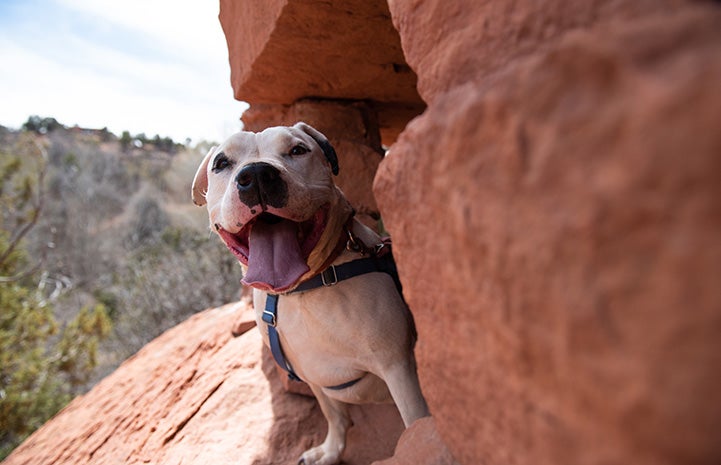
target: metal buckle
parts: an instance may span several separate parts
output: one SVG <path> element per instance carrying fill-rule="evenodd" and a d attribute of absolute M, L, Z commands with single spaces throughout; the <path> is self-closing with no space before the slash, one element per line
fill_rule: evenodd
<path fill-rule="evenodd" d="M 269 326 L 276 327 L 276 316 L 273 312 L 266 310 L 263 311 L 262 319 L 265 323 L 269 325 Z"/>
<path fill-rule="evenodd" d="M 335 266 L 331 265 L 330 267 L 321 273 L 321 279 L 324 286 L 331 286 L 337 283 L 338 281 L 337 274 L 335 268 Z M 328 279 L 326 279 L 326 273 L 330 273 L 328 272 L 332 272 L 332 276 L 331 277 L 330 275 Z M 332 281 L 329 280 L 332 279 Z"/>

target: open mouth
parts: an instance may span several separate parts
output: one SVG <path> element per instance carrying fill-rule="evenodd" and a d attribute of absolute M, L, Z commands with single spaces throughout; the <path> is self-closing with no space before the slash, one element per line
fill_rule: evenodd
<path fill-rule="evenodd" d="M 312 217 L 305 221 L 297 222 L 269 212 L 263 212 L 254 218 L 235 234 L 221 228 L 217 231 L 227 246 L 240 262 L 248 267 L 243 279 L 244 283 L 270 292 L 281 292 L 291 287 L 309 270 L 307 259 L 317 244 L 326 226 L 329 206 L 327 205 L 318 209 Z"/>

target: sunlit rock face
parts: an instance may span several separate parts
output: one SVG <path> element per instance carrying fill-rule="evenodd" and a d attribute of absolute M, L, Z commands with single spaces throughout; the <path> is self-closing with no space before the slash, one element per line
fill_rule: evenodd
<path fill-rule="evenodd" d="M 294 463 L 306 448 L 323 440 L 327 424 L 314 398 L 287 392 L 270 354 L 263 345 L 254 321 L 254 314 L 248 303 L 241 302 L 201 312 L 155 339 L 86 394 L 77 398 L 14 451 L 2 464 L 108 465 L 153 463 L 160 464 L 189 463 L 203 465 L 271 463 Z M 376 405 L 361 409 L 353 406 L 351 414 L 355 426 L 349 435 L 348 464 L 367 464 L 391 455 L 404 425 L 394 405 Z"/>
<path fill-rule="evenodd" d="M 407 126 L 378 170 L 374 191 L 387 228 L 392 234 L 405 294 L 420 333 L 416 352 L 420 379 L 438 431 L 456 460 L 464 464 L 712 463 L 721 459 L 717 428 L 721 421 L 721 403 L 715 394 L 721 384 L 721 345 L 721 195 L 721 132 L 714 129 L 721 114 L 721 18 L 718 6 L 670 4 L 667 11 L 631 2 L 616 2 L 593 13 L 570 2 L 457 2 L 390 2 L 409 63 L 418 74 L 419 91 L 430 107 Z"/>

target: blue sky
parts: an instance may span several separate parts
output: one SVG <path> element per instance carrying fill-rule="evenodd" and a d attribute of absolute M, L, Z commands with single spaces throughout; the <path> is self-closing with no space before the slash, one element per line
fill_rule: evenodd
<path fill-rule="evenodd" d="M 240 129 L 239 117 L 246 105 L 233 99 L 225 40 L 218 19 L 218 0 L 0 0 L 0 125 L 17 128 L 31 115 L 52 116 L 64 124 L 100 128 L 106 126 L 118 135 L 124 130 L 151 136 L 157 134 L 181 141 L 188 137 L 195 141 L 203 139 L 219 141 Z"/>

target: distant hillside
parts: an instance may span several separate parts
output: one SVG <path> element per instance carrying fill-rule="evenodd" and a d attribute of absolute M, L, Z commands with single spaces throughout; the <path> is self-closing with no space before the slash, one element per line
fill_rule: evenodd
<path fill-rule="evenodd" d="M 239 288 L 240 270 L 231 256 L 208 231 L 206 211 L 191 204 L 189 192 L 194 172 L 209 144 L 203 143 L 191 148 L 166 138 L 124 134 L 119 137 L 104 129 L 67 128 L 52 118 L 31 117 L 20 132 L 0 127 L 0 155 L 11 156 L 22 139 L 32 138 L 47 146 L 46 172 L 43 184 L 44 202 L 38 223 L 27 236 L 23 244 L 39 268 L 30 278 L 53 308 L 59 322 L 68 322 L 85 306 L 101 303 L 105 305 L 113 321 L 113 334 L 100 346 L 99 363 L 92 381 L 96 381 L 164 330 L 175 325 L 199 309 L 216 306 L 235 299 Z"/>

